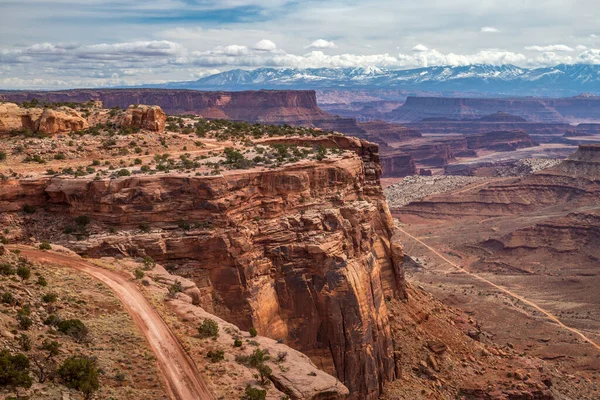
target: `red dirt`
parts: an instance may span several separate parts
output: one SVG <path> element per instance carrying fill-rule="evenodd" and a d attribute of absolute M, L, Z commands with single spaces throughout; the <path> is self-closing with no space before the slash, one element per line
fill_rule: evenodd
<path fill-rule="evenodd" d="M 61 254 L 37 250 L 22 246 L 15 246 L 20 250 L 22 255 L 41 263 L 55 264 L 79 270 L 88 274 L 108 286 L 122 303 L 136 325 L 145 337 L 157 359 L 158 365 L 170 396 L 173 400 L 212 400 L 214 397 L 203 380 L 194 363 L 185 351 L 176 337 L 159 315 L 139 291 L 135 284 L 125 276 L 115 272 L 107 270 L 85 261 Z"/>

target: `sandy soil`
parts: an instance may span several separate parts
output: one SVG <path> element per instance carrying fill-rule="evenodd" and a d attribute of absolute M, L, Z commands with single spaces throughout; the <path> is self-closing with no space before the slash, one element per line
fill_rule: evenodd
<path fill-rule="evenodd" d="M 150 304 L 138 290 L 136 285 L 126 277 L 115 272 L 103 269 L 93 264 L 62 254 L 37 250 L 22 246 L 18 246 L 24 256 L 41 263 L 57 264 L 83 271 L 107 285 L 122 303 L 146 338 L 155 355 L 171 398 L 178 400 L 209 400 L 214 399 L 201 377 L 195 365 L 169 328 Z"/>

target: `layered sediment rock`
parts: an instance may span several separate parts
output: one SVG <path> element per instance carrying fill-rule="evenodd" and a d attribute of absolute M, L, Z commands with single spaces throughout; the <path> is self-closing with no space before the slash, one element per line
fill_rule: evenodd
<path fill-rule="evenodd" d="M 378 180 L 381 173 L 376 145 L 357 139 L 333 136 L 328 139 L 317 138 L 315 143 L 351 149 L 354 154 L 320 162 L 303 162 L 275 169 L 230 171 L 220 176 L 192 177 L 175 174 L 135 176 L 109 180 L 99 180 L 50 177 L 34 180 L 7 180 L 0 183 L 0 211 L 17 211 L 25 204 L 37 205 L 56 215 L 89 215 L 95 222 L 126 230 L 119 234 L 98 233 L 85 240 L 65 244 L 81 253 L 95 256 L 124 254 L 150 256 L 197 284 L 201 291 L 200 304 L 207 310 L 244 329 L 254 326 L 262 335 L 284 340 L 288 345 L 305 353 L 321 368 L 336 375 L 350 390 L 352 399 L 377 399 L 385 382 L 395 379 L 395 366 L 386 299 L 405 297 L 401 247 L 390 243 L 394 226 Z M 198 228 L 187 231 L 177 228 L 181 220 L 197 223 Z M 151 232 L 143 233 L 136 229 L 141 224 L 150 224 Z"/>
<path fill-rule="evenodd" d="M 535 145 L 528 133 L 522 130 L 512 130 L 510 131 L 494 131 L 476 135 L 470 135 L 466 136 L 467 145 L 469 149 L 477 150 L 478 149 L 486 149 L 498 151 L 512 151 L 520 148 L 531 147 Z"/>
<path fill-rule="evenodd" d="M 76 102 L 101 101 L 106 108 L 114 107 L 127 108 L 132 104 L 148 104 L 159 105 L 168 115 L 197 114 L 209 119 L 228 119 L 241 121 L 316 127 L 352 135 L 365 134 L 364 130 L 359 127 L 355 119 L 336 116 L 323 111 L 317 105 L 316 95 L 314 91 L 253 91 L 231 92 L 204 92 L 189 90 L 146 89 L 104 89 L 100 90 L 74 90 L 50 92 L 8 92 L 0 94 L 0 99 L 21 102 L 27 100 L 36 99 L 48 102 Z"/>
<path fill-rule="evenodd" d="M 531 211 L 544 207 L 568 204 L 570 208 L 589 205 L 598 206 L 598 196 L 600 192 L 600 145 L 582 145 L 577 152 L 556 166 L 542 170 L 526 177 L 496 184 L 492 183 L 476 191 L 471 191 L 458 195 L 440 196 L 429 198 L 417 203 L 410 204 L 402 208 L 400 212 L 406 214 L 414 214 L 424 216 L 438 216 L 442 215 L 455 216 L 473 215 L 486 216 L 493 216 L 520 213 Z"/>
<path fill-rule="evenodd" d="M 39 108 L 24 108 L 12 103 L 0 103 L 0 134 L 23 129 L 44 134 L 52 134 L 65 133 L 82 130 L 88 127 L 87 121 L 77 111 L 67 107 L 61 107 L 57 109 Z"/>

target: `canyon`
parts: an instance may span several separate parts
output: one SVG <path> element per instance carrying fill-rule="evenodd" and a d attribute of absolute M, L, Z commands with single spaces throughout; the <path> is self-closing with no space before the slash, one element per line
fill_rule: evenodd
<path fill-rule="evenodd" d="M 253 329 L 261 336 L 242 344 L 241 352 L 256 345 L 291 355 L 294 365 L 272 372 L 269 400 L 285 394 L 295 399 L 376 399 L 381 397 L 446 399 L 465 392 L 500 398 L 507 395 L 551 400 L 554 374 L 542 360 L 523 356 L 486 338 L 473 339 L 468 332 L 479 332 L 474 319 L 434 300 L 421 289 L 408 284 L 404 273 L 407 262 L 381 186 L 381 160 L 377 143 L 311 128 L 249 124 L 190 116 L 165 118 L 158 107 L 135 106 L 124 109 L 103 109 L 96 103 L 71 106 L 91 124 L 86 130 L 32 136 L 26 131 L 15 130 L 0 140 L 5 160 L 0 162 L 0 221 L 6 227 L 2 240 L 11 244 L 48 244 L 53 250 L 63 249 L 74 266 L 82 255 L 89 262 L 130 274 L 141 265 L 151 264 L 145 273 L 156 282 L 169 282 L 147 295 L 162 298 L 158 309 L 169 324 L 187 341 L 195 363 L 205 365 L 207 386 L 217 394 L 239 396 L 248 385 L 262 387 L 232 354 L 231 341 Z M 200 324 L 203 318 L 213 318 L 225 333 L 215 341 L 200 341 L 189 321 Z M 226 350 L 226 363 L 241 376 L 234 381 L 205 359 L 210 346 Z M 505 377 L 524 370 L 529 378 L 518 385 Z M 166 293 L 178 282 L 182 293 Z"/>
<path fill-rule="evenodd" d="M 581 145 L 570 157 L 522 177 L 483 177 L 463 181 L 462 186 L 447 185 L 447 193 L 423 192 L 422 198 L 413 198 L 391 206 L 392 214 L 400 220 L 402 239 L 406 246 L 411 245 L 410 257 L 418 260 L 417 265 L 407 269 L 408 281 L 424 286 L 445 304 L 454 306 L 475 316 L 484 330 L 500 342 L 508 342 L 520 351 L 549 361 L 569 376 L 564 378 L 577 394 L 571 393 L 572 398 L 596 399 L 598 390 L 596 382 L 600 372 L 598 357 L 600 334 L 597 298 L 595 294 L 600 265 L 597 249 L 600 178 L 600 145 Z M 405 184 L 389 187 L 391 198 L 398 198 Z M 498 320 L 511 320 L 511 329 L 507 330 Z"/>

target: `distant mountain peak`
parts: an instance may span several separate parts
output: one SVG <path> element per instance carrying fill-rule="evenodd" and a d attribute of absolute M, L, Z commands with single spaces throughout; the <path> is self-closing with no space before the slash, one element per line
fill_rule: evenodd
<path fill-rule="evenodd" d="M 207 90 L 293 89 L 387 89 L 441 92 L 480 92 L 486 94 L 515 95 L 576 96 L 583 92 L 592 96 L 600 94 L 600 65 L 575 64 L 571 65 L 563 64 L 552 67 L 532 69 L 524 68 L 509 64 L 501 65 L 473 64 L 461 66 L 440 66 L 426 67 L 404 70 L 395 70 L 371 66 L 347 68 L 291 68 L 279 67 L 275 68 L 263 67 L 254 70 L 236 69 L 205 77 L 193 82 L 177 82 L 153 87 L 181 88 Z"/>

